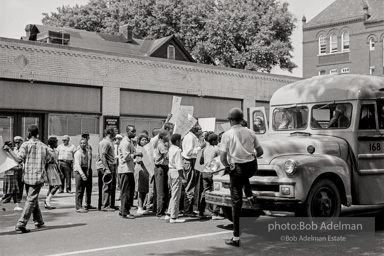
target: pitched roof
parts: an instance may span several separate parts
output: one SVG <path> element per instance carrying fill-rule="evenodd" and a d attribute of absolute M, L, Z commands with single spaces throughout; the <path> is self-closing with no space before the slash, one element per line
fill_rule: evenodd
<path fill-rule="evenodd" d="M 305 24 L 305 28 L 316 26 L 345 21 L 352 20 L 350 19 L 364 18 L 365 13 L 363 8 L 366 3 L 368 6 L 368 14 L 370 15 L 367 21 L 380 20 L 384 19 L 384 0 L 336 0 L 319 14 L 311 20 Z"/>
<path fill-rule="evenodd" d="M 151 56 L 157 49 L 171 40 L 178 44 L 181 49 L 190 60 L 190 61 L 194 62 L 194 60 L 189 53 L 185 49 L 180 42 L 174 35 L 158 39 L 138 39 L 134 38 L 131 42 L 127 43 L 125 37 L 102 33 L 88 31 L 65 27 L 60 27 L 32 24 L 27 26 L 33 26 L 37 29 L 36 33 L 42 33 L 50 31 L 63 32 L 70 35 L 68 46 L 114 53 L 125 54 L 129 54 L 143 56 Z M 29 38 L 25 39 L 29 41 Z"/>

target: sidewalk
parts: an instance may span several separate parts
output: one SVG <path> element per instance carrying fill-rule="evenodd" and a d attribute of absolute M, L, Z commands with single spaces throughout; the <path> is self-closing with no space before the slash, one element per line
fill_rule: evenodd
<path fill-rule="evenodd" d="M 95 193 L 95 192 L 98 193 L 98 188 L 97 190 L 98 184 L 98 177 L 92 177 L 93 187 L 92 192 Z M 3 177 L 0 177 L 0 194 L 2 197 L 3 193 Z M 71 187 L 71 191 L 74 192 L 75 192 L 75 180 L 76 179 L 72 178 Z M 43 188 L 46 187 L 44 184 Z"/>

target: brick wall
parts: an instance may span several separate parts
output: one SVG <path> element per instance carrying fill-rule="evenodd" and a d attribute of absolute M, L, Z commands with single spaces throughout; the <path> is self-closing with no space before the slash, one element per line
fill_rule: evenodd
<path fill-rule="evenodd" d="M 325 70 L 327 75 L 333 69 L 337 69 L 340 74 L 341 69 L 347 67 L 350 69 L 350 73 L 363 74 L 369 74 L 369 66 L 375 66 L 375 75 L 383 75 L 383 45 L 384 25 L 367 27 L 363 21 L 359 21 L 341 25 L 324 27 L 316 29 L 306 30 L 303 31 L 303 77 L 306 78 L 319 75 L 319 70 Z M 341 33 L 346 29 L 350 31 L 350 51 L 348 54 L 348 60 L 345 59 L 346 56 L 339 56 L 346 54 L 341 53 Z M 335 32 L 338 36 L 338 53 L 333 54 L 329 54 L 330 50 L 329 43 L 329 37 L 332 32 Z M 318 36 L 322 33 L 326 35 L 327 49 L 327 54 L 320 57 L 318 55 L 319 51 Z M 376 35 L 379 40 L 376 44 L 376 50 L 371 52 L 369 50 L 369 44 L 367 44 L 367 40 L 370 35 Z M 324 63 L 323 59 L 324 57 L 328 58 L 328 63 Z"/>
<path fill-rule="evenodd" d="M 42 81 L 46 82 L 70 84 L 78 84 L 103 87 L 103 115 L 118 115 L 120 112 L 118 108 L 119 104 L 119 88 L 125 88 L 149 91 L 196 95 L 199 88 L 203 95 L 229 98 L 244 99 L 244 109 L 254 106 L 256 100 L 268 101 L 275 90 L 286 84 L 299 80 L 299 78 L 232 69 L 215 67 L 207 65 L 125 55 L 113 54 L 58 45 L 49 45 L 42 43 L 0 38 L 0 78 Z"/>

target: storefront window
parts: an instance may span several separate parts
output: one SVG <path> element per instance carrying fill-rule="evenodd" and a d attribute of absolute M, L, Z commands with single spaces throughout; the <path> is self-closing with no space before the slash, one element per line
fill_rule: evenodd
<path fill-rule="evenodd" d="M 13 128 L 14 118 L 10 116 L 0 116 L 0 136 L 2 136 L 3 142 L 8 141 L 12 141 L 13 139 L 14 134 L 13 133 Z"/>
<path fill-rule="evenodd" d="M 160 128 L 163 126 L 164 120 L 162 119 L 153 119 L 139 118 L 125 117 L 121 117 L 120 120 L 120 133 L 123 135 L 127 134 L 126 133 L 126 126 L 129 125 L 134 125 L 137 131 L 137 135 L 141 133 L 144 130 L 148 131 L 148 132 L 151 138 L 152 136 L 152 130 L 155 128 Z"/>

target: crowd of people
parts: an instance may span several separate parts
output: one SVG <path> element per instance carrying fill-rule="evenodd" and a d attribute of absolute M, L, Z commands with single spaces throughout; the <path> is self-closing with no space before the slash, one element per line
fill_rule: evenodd
<path fill-rule="evenodd" d="M 19 135 L 14 138 L 14 144 L 6 142 L 3 148 L 19 164 L 6 172 L 4 178 L 4 195 L 1 202 L 5 203 L 13 198 L 15 205 L 14 211 L 23 211 L 15 229 L 23 233 L 31 231 L 26 226 L 32 214 L 36 228 L 45 226 L 39 206 L 39 193 L 45 183 L 48 187 L 48 191 L 44 206 L 48 211 L 56 208 L 52 203 L 52 197 L 58 192 L 72 194 L 71 187 L 72 174 L 75 181 L 75 208 L 77 213 L 85 213 L 96 208 L 101 211 L 117 211 L 122 219 L 134 219 L 138 215 L 146 215 L 152 212 L 159 218 L 171 223 L 183 223 L 187 220 L 178 217 L 182 215 L 190 218 L 221 220 L 220 207 L 216 205 L 209 205 L 212 216 L 205 215 L 207 206 L 205 199 L 206 192 L 213 190 L 213 174 L 210 161 L 219 156 L 226 169 L 220 173 L 229 173 L 231 180 L 231 196 L 233 205 L 234 237 L 225 243 L 239 247 L 239 218 L 241 209 L 243 188 L 247 198 L 252 202 L 256 201 L 250 189 L 249 179 L 257 169 L 256 157 L 264 154 L 254 132 L 246 128 L 241 109 L 233 109 L 228 115 L 232 129 L 219 135 L 212 132 L 203 132 L 199 124 L 195 124 L 183 138 L 180 134 L 173 133 L 174 125 L 169 122 L 170 114 L 161 129 L 153 129 L 151 138 L 146 130 L 137 135 L 135 126 L 128 125 L 124 136 L 116 133 L 116 129 L 112 127 L 105 128 L 103 139 L 98 143 L 96 167 L 98 184 L 98 207 L 92 206 L 92 148 L 89 144 L 89 132 L 83 132 L 77 148 L 71 144 L 69 136 L 65 135 L 62 139 L 63 143 L 59 145 L 57 137 L 50 137 L 47 145 L 40 141 L 38 128 L 35 124 L 28 127 L 28 137 L 25 143 Z M 148 170 L 143 159 L 148 143 L 154 165 L 154 170 Z M 19 207 L 25 185 L 27 194 L 24 208 Z M 197 160 L 203 169 L 198 171 L 194 168 Z M 115 201 L 121 201 L 121 207 L 115 205 Z M 116 190 L 120 190 L 119 197 L 115 198 Z M 130 210 L 137 206 L 136 215 Z M 134 205 L 136 197 L 138 204 Z"/>

